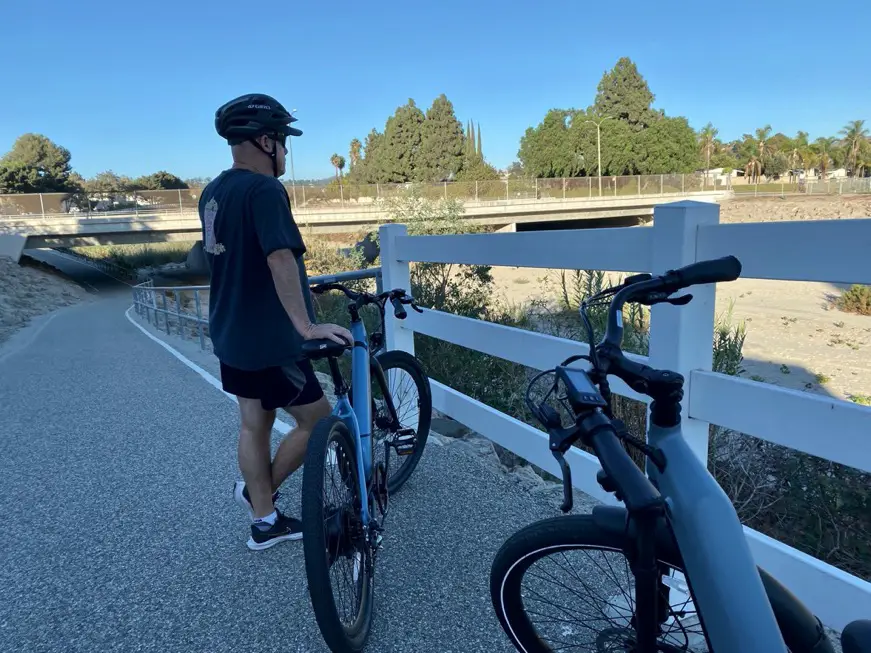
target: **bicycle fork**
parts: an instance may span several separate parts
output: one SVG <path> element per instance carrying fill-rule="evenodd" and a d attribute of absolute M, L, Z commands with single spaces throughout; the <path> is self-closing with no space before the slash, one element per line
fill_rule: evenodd
<path fill-rule="evenodd" d="M 669 612 L 669 588 L 661 580 L 662 572 L 657 559 L 656 544 L 656 534 L 664 515 L 662 505 L 656 505 L 630 517 L 635 521 L 637 534 L 635 550 L 630 565 L 635 581 L 635 611 L 632 617 L 632 624 L 636 634 L 635 653 L 656 653 L 658 649 L 657 642 L 660 632 L 660 625 L 667 620 Z"/>

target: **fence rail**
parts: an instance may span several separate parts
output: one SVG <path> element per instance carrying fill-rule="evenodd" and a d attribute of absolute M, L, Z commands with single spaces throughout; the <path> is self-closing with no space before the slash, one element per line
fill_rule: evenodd
<path fill-rule="evenodd" d="M 777 180 L 751 184 L 741 178 L 713 177 L 698 173 L 601 177 L 596 177 L 537 179 L 514 179 L 483 181 L 393 184 L 333 184 L 322 186 L 285 184 L 293 209 L 309 209 L 364 206 L 396 196 L 412 188 L 431 199 L 454 199 L 470 202 L 503 201 L 521 199 L 566 199 L 682 195 L 706 191 L 731 191 L 738 195 L 769 196 L 871 193 L 871 178 L 850 178 L 831 180 L 785 181 Z M 93 193 L 0 194 L 0 217 L 25 216 L 57 217 L 65 214 L 80 217 L 110 217 L 114 215 L 162 215 L 183 214 L 197 211 L 200 188 L 174 190 L 144 191 L 108 191 Z"/>
<path fill-rule="evenodd" d="M 743 262 L 743 277 L 811 281 L 868 282 L 867 244 L 871 238 L 871 220 L 720 225 L 717 204 L 682 202 L 657 206 L 652 228 L 617 228 L 551 232 L 440 236 L 408 236 L 404 225 L 384 225 L 380 230 L 382 268 L 385 286 L 408 284 L 411 262 L 433 262 L 661 273 L 705 258 L 733 253 Z M 709 428 L 713 424 L 871 473 L 871 408 L 851 403 L 712 372 L 715 298 L 714 286 L 693 287 L 694 302 L 684 307 L 654 306 L 651 311 L 650 356 L 636 359 L 683 374 L 686 380 L 683 429 L 691 447 L 706 462 Z M 413 352 L 416 332 L 537 369 L 548 369 L 570 355 L 588 353 L 586 344 L 524 330 L 426 309 L 423 314 L 409 314 L 405 321 L 387 320 L 387 346 Z M 871 615 L 871 584 L 745 526 L 746 536 L 757 562 L 784 583 L 829 626 L 840 629 L 849 621 Z M 552 474 L 561 473 L 550 453 L 546 434 L 442 383 L 433 381 L 433 407 Z M 615 500 L 597 484 L 598 459 L 578 448 L 565 456 L 572 469 L 572 480 L 576 488 L 607 503 Z M 633 399 L 640 397 L 615 379 L 612 390 Z M 813 257 L 802 255 L 812 245 Z"/>
<path fill-rule="evenodd" d="M 209 285 L 183 286 L 155 286 L 152 279 L 132 287 L 133 306 L 138 315 L 154 327 L 171 335 L 175 334 L 185 339 L 198 339 L 202 350 L 209 351 L 211 344 L 209 337 L 208 300 Z M 374 279 L 376 284 L 376 292 L 380 292 L 382 287 L 381 267 L 374 267 L 330 275 L 323 275 L 310 278 L 310 284 L 344 282 Z"/>

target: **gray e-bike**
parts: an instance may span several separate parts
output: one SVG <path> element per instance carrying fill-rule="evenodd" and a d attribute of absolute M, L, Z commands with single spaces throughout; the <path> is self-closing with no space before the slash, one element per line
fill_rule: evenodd
<path fill-rule="evenodd" d="M 549 432 L 550 449 L 562 469 L 564 498 L 562 512 L 570 512 L 573 502 L 571 471 L 563 455 L 578 441 L 594 451 L 602 467 L 596 480 L 626 506 L 595 506 L 590 514 L 563 516 L 535 522 L 509 538 L 494 557 L 490 579 L 492 604 L 504 631 L 519 652 L 536 653 L 555 651 L 638 652 L 716 651 L 722 653 L 831 652 L 832 647 L 819 620 L 781 584 L 755 564 L 741 524 L 730 500 L 682 436 L 680 415 L 684 378 L 675 372 L 655 369 L 628 359 L 622 351 L 622 307 L 627 303 L 685 305 L 692 295 L 671 296 L 688 286 L 733 280 L 739 277 L 742 264 L 732 256 L 696 263 L 660 276 L 638 274 L 583 301 L 580 312 L 589 334 L 590 356 L 572 356 L 554 369 L 538 374 L 529 385 L 526 405 Z M 633 437 L 612 412 L 608 374 L 622 379 L 630 388 L 651 398 L 647 441 Z M 871 652 L 871 621 L 851 623 L 841 635 L 845 653 Z M 602 341 L 596 346 L 587 308 L 608 305 L 606 331 Z M 537 382 L 550 374 L 554 380 L 541 400 L 532 399 Z M 627 445 L 642 453 L 646 460 L 646 475 L 630 457 Z M 587 371 L 571 365 L 582 358 L 592 365 Z"/>

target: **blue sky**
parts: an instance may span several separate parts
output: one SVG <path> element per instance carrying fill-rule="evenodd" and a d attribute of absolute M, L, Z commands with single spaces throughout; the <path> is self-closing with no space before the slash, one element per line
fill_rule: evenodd
<path fill-rule="evenodd" d="M 515 161 L 520 137 L 528 126 L 538 123 L 549 108 L 584 107 L 592 102 L 599 78 L 622 56 L 633 58 L 656 96 L 654 106 L 687 117 L 696 129 L 711 120 L 726 140 L 766 124 L 791 135 L 801 128 L 813 137 L 835 134 L 849 119 L 871 119 L 871 64 L 867 42 L 871 3 L 857 2 L 842 11 L 817 2 L 655 2 L 586 3 L 562 0 L 529 1 L 349 2 L 250 3 L 226 0 L 153 0 L 147 4 L 86 0 L 80 1 L 5 2 L 0 23 L 0 56 L 5 63 L 0 96 L 0 152 L 5 152 L 20 133 L 41 132 L 71 151 L 73 167 L 86 177 L 107 169 L 134 177 L 164 168 L 181 176 L 214 176 L 229 164 L 229 151 L 213 130 L 213 111 L 226 100 L 251 90 L 269 93 L 297 112 L 305 136 L 293 140 L 296 178 L 329 176 L 331 153 L 347 154 L 349 141 L 383 125 L 387 117 L 410 97 L 425 109 L 440 92 L 448 94 L 462 123 L 471 118 L 481 123 L 485 156 L 499 168 Z"/>

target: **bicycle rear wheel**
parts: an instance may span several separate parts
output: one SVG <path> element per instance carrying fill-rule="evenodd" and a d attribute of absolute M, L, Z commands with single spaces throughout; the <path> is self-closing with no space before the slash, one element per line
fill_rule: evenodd
<path fill-rule="evenodd" d="M 420 461 L 429 436 L 432 414 L 432 400 L 429 379 L 418 360 L 410 354 L 401 350 L 382 351 L 376 358 L 384 372 L 387 385 L 382 388 L 373 375 L 372 384 L 372 422 L 373 466 L 385 460 L 385 444 L 406 438 L 406 442 L 413 438 L 414 446 L 413 453 L 399 456 L 395 447 L 390 448 L 387 485 L 388 495 L 397 492 L 408 480 Z M 390 420 L 384 397 L 386 391 L 392 398 L 401 429 L 411 432 L 404 435 L 394 432 L 389 428 Z"/>
<path fill-rule="evenodd" d="M 508 539 L 496 555 L 491 569 L 490 586 L 492 602 L 502 627 L 518 651 L 529 653 L 548 653 L 552 651 L 594 651 L 598 653 L 634 650 L 635 636 L 632 621 L 635 612 L 634 577 L 623 551 L 628 541 L 620 534 L 602 530 L 589 515 L 571 515 L 537 522 L 523 529 Z M 669 588 L 669 605 L 663 615 L 658 650 L 664 653 L 709 651 L 705 635 L 694 609 L 689 589 L 682 574 L 681 561 L 670 559 L 667 551 L 658 552 L 663 585 Z M 550 587 L 541 588 L 544 582 L 551 583 Z"/>
<path fill-rule="evenodd" d="M 333 415 L 318 422 L 310 436 L 303 472 L 302 499 L 302 523 L 305 564 L 309 592 L 315 617 L 325 642 L 333 653 L 355 653 L 362 650 L 370 632 L 373 613 L 373 557 L 361 516 L 362 499 L 360 494 L 355 446 L 346 424 Z"/>

